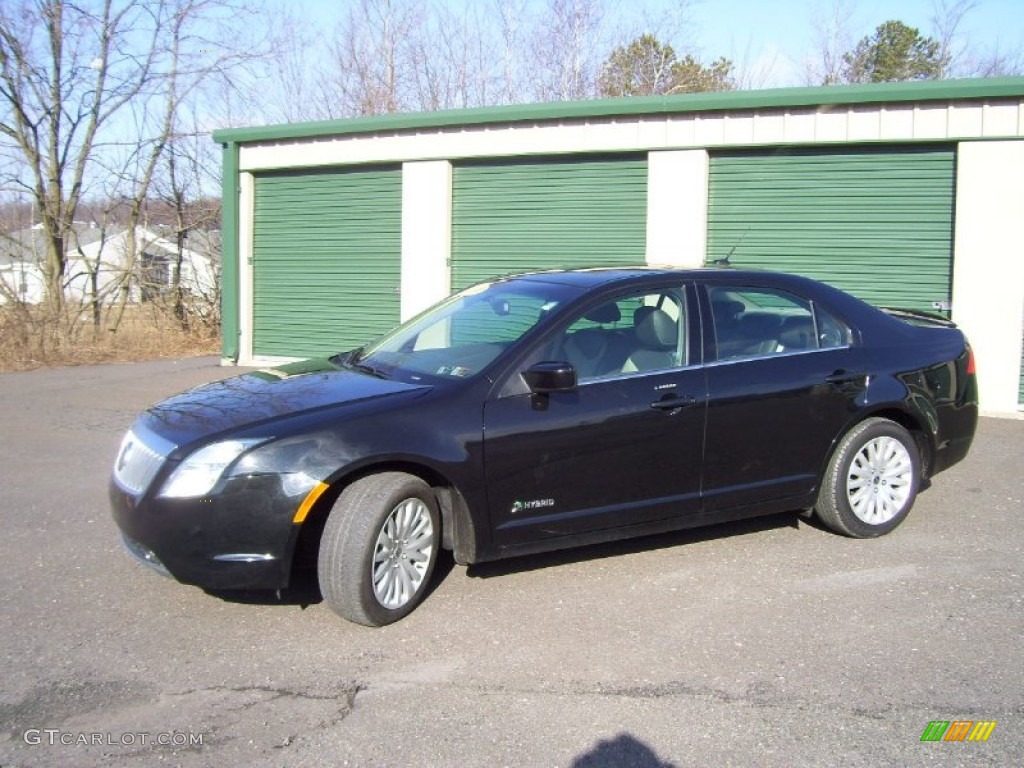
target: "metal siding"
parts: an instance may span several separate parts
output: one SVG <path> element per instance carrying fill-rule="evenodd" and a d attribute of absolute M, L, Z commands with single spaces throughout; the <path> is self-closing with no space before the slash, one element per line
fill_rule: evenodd
<path fill-rule="evenodd" d="M 396 168 L 365 170 L 328 170 L 316 172 L 267 174 L 256 177 L 253 261 L 254 291 L 253 324 L 253 354 L 274 356 L 311 356 L 335 353 L 362 345 L 398 324 L 400 314 L 401 174 Z"/>
<path fill-rule="evenodd" d="M 552 268 L 572 268 L 643 263 L 646 249 L 647 157 L 628 156 L 620 158 L 561 159 L 535 162 L 504 161 L 455 166 L 453 173 L 452 285 L 456 289 L 502 274 Z"/>
<path fill-rule="evenodd" d="M 830 150 L 802 150 L 722 152 L 711 156 L 709 173 L 708 260 L 723 258 L 732 251 L 732 265 L 795 272 L 828 282 L 876 305 L 936 311 L 936 302 L 948 302 L 951 297 L 952 248 L 955 158 L 954 149 L 945 146 L 922 148 L 846 148 Z"/>

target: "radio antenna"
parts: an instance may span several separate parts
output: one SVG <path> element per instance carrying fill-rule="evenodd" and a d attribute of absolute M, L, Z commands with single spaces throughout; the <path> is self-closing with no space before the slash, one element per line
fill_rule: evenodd
<path fill-rule="evenodd" d="M 730 258 L 742 242 L 752 225 L 748 225 L 737 241 L 725 256 L 706 263 L 706 265 L 722 267 L 731 267 Z"/>

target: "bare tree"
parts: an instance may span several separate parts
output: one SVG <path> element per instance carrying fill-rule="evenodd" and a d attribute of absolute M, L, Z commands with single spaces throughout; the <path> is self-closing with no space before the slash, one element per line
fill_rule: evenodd
<path fill-rule="evenodd" d="M 812 16 L 812 38 L 815 49 L 814 57 L 806 63 L 804 77 L 806 85 L 833 85 L 842 81 L 842 74 L 844 67 L 844 55 L 853 46 L 853 36 L 850 30 L 855 12 L 855 3 L 850 0 L 833 0 L 827 10 L 817 9 Z"/>
<path fill-rule="evenodd" d="M 934 0 L 931 20 L 933 33 L 932 37 L 939 43 L 939 56 L 942 66 L 941 77 L 948 77 L 954 75 L 956 68 L 967 52 L 965 43 L 959 39 L 959 30 L 966 16 L 978 6 L 975 0 Z"/>
<path fill-rule="evenodd" d="M 398 112 L 408 108 L 408 91 L 410 87 L 410 42 L 425 20 L 426 7 L 411 0 L 358 0 L 337 27 L 330 45 L 333 69 L 325 79 L 321 98 L 326 104 L 333 105 L 332 116 L 374 115 Z"/>
<path fill-rule="evenodd" d="M 513 104 L 527 100 L 528 85 L 525 73 L 523 51 L 528 49 L 527 42 L 529 35 L 526 7 L 527 0 L 492 0 L 496 9 L 500 43 L 500 59 L 499 92 L 495 103 Z"/>
<path fill-rule="evenodd" d="M 500 76 L 494 54 L 497 45 L 496 27 L 489 18 L 485 7 L 470 3 L 462 7 L 452 8 L 442 2 L 429 7 L 429 14 L 422 19 L 408 46 L 406 65 L 409 69 L 413 87 L 412 102 L 414 109 L 425 110 L 478 107 L 499 103 L 501 99 Z"/>
<path fill-rule="evenodd" d="M 319 63 L 317 36 L 307 37 L 297 18 L 284 14 L 275 22 L 281 43 L 266 73 L 273 84 L 262 83 L 255 100 L 270 114 L 285 120 L 341 117 L 541 101 L 591 98 L 597 95 L 601 64 L 617 44 L 625 44 L 647 30 L 664 31 L 667 40 L 685 38 L 686 50 L 698 52 L 689 40 L 691 26 L 690 0 L 682 0 L 669 9 L 659 4 L 656 14 L 644 3 L 632 3 L 626 12 L 606 0 L 492 0 L 454 5 L 438 0 L 357 0 L 348 6 L 326 41 L 326 67 Z M 298 55 L 305 40 L 312 40 L 312 55 Z M 641 30 L 631 37 L 625 33 L 626 27 Z"/>
<path fill-rule="evenodd" d="M 1006 51 L 996 42 L 990 49 L 973 43 L 962 32 L 965 20 L 978 8 L 977 0 L 934 0 L 931 20 L 934 38 L 939 42 L 943 65 L 942 77 L 994 77 L 1024 74 L 1024 53 L 1019 46 Z"/>
<path fill-rule="evenodd" d="M 963 63 L 962 75 L 966 76 L 981 77 L 999 77 L 1024 75 L 1024 50 L 1018 47 L 1007 51 L 1000 48 L 998 44 L 991 49 L 971 54 Z"/>
<path fill-rule="evenodd" d="M 752 40 L 748 40 L 744 50 L 736 57 L 734 81 L 736 88 L 742 90 L 755 90 L 768 87 L 768 83 L 774 79 L 780 66 L 781 60 L 785 58 L 777 47 L 772 45 L 755 53 Z"/>
<path fill-rule="evenodd" d="M 211 155 L 212 144 L 207 135 L 194 126 L 190 132 L 175 134 L 164 155 L 165 173 L 154 185 L 159 198 L 174 216 L 169 235 L 174 244 L 167 295 L 170 312 L 184 331 L 192 331 L 199 322 L 208 328 L 219 324 L 220 293 L 218 276 L 220 260 L 218 233 L 220 228 L 221 207 L 218 200 L 199 205 L 195 204 L 216 181 L 210 171 L 218 167 Z"/>
<path fill-rule="evenodd" d="M 36 348 L 43 355 L 77 338 L 88 319 L 97 338 L 102 327 L 116 331 L 130 299 L 138 296 L 138 284 L 153 274 L 153 265 L 137 261 L 153 235 L 143 234 L 156 179 L 176 173 L 163 160 L 182 132 L 183 107 L 188 99 L 194 125 L 215 106 L 209 88 L 214 85 L 228 93 L 239 90 L 235 82 L 252 76 L 243 70 L 266 50 L 250 32 L 260 27 L 245 22 L 250 0 L 25 0 L 0 6 L 0 188 L 25 190 L 41 227 L 46 312 L 25 312 L 33 324 Z M 81 239 L 83 213 L 94 225 L 86 241 Z M 204 133 L 212 126 L 203 117 Z M 113 319 L 104 313 L 113 307 Z"/>
<path fill-rule="evenodd" d="M 153 68 L 153 86 L 137 96 L 131 106 L 130 140 L 101 156 L 105 171 L 107 199 L 120 201 L 121 212 L 117 219 L 124 230 L 123 252 L 116 257 L 122 268 L 115 284 L 118 292 L 117 310 L 110 329 L 117 331 L 129 301 L 138 293 L 139 283 L 152 278 L 151 265 L 138 263 L 139 255 L 148 243 L 140 241 L 147 219 L 155 182 L 163 176 L 165 186 L 176 187 L 175 171 L 182 163 L 182 153 L 196 133 L 194 128 L 182 130 L 183 121 L 197 122 L 197 109 L 203 109 L 204 89 L 219 81 L 231 83 L 261 51 L 260 40 L 247 39 L 238 30 L 250 10 L 247 4 L 216 0 L 162 0 L 156 22 L 159 33 L 155 41 L 157 54 Z M 108 302 L 108 297 L 94 293 L 89 296 L 94 323 L 98 328 L 98 306 Z M 112 262 L 102 251 L 96 258 L 96 267 L 105 260 Z M 178 206 L 184 205 L 185 200 L 175 200 Z M 152 295 L 151 287 L 143 286 Z"/>
<path fill-rule="evenodd" d="M 269 34 L 262 57 L 252 63 L 258 72 L 246 82 L 240 84 L 236 79 L 219 81 L 215 85 L 220 92 L 218 115 L 223 124 L 236 125 L 242 122 L 266 122 L 275 123 L 320 120 L 338 116 L 338 105 L 325 98 L 324 85 L 338 75 L 336 71 L 327 71 L 323 63 L 331 58 L 328 49 L 328 30 L 310 23 L 306 10 L 297 4 L 281 3 L 262 7 L 259 22 L 267 25 Z M 243 102 L 239 107 L 250 113 L 236 116 L 233 109 L 240 89 L 244 93 Z"/>
<path fill-rule="evenodd" d="M 511 60 L 499 60 L 494 54 L 505 44 L 503 21 L 493 22 L 486 7 L 471 3 L 455 8 L 412 0 L 358 0 L 337 23 L 328 41 L 327 70 L 312 68 L 319 83 L 313 100 L 318 116 L 333 118 L 490 105 L 508 100 L 504 65 L 511 65 Z M 512 22 L 511 3 L 496 4 L 500 19 Z"/>
<path fill-rule="evenodd" d="M 533 91 L 534 99 L 542 101 L 567 101 L 594 98 L 601 57 L 600 35 L 604 9 L 600 0 L 549 0 L 540 16 L 535 20 L 532 37 L 532 78 L 535 85 Z"/>
<path fill-rule="evenodd" d="M 5 140 L 1 152 L 17 159 L 17 172 L 2 182 L 27 189 L 34 201 L 47 243 L 43 267 L 48 301 L 58 311 L 63 302 L 63 285 L 68 239 L 100 132 L 152 83 L 163 0 L 137 0 L 114 5 L 113 0 L 76 6 L 57 0 L 24 1 L 17 5 L 10 3 L 0 6 L 0 97 L 3 108 L 0 131 Z"/>

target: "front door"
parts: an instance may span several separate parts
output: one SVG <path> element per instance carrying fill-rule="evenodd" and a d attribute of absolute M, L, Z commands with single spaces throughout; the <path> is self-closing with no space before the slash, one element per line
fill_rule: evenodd
<path fill-rule="evenodd" d="M 572 363 L 579 373 L 579 385 L 574 391 L 537 395 L 526 393 L 491 399 L 485 406 L 484 450 L 491 524 L 496 546 L 510 546 L 556 537 L 637 525 L 699 511 L 706 392 L 702 367 L 689 365 L 692 342 L 683 291 L 674 288 L 636 292 L 602 302 L 567 323 L 544 353 Z"/>

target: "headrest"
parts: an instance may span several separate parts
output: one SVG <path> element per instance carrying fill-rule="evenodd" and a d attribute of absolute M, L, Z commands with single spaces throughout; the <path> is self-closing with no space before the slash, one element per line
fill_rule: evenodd
<path fill-rule="evenodd" d="M 780 329 L 781 321 L 778 315 L 764 313 L 748 312 L 740 317 L 739 323 L 740 331 L 745 335 L 756 338 L 763 339 L 772 337 Z"/>
<path fill-rule="evenodd" d="M 712 301 L 712 312 L 715 320 L 720 323 L 727 321 L 735 320 L 737 316 L 744 311 L 745 307 L 741 301 L 723 299 Z"/>
<path fill-rule="evenodd" d="M 616 303 L 607 303 L 599 306 L 584 315 L 584 318 L 593 322 L 605 324 L 618 322 L 621 318 L 621 313 Z"/>
<path fill-rule="evenodd" d="M 640 344 L 646 348 L 663 350 L 676 348 L 678 338 L 678 325 L 667 313 L 654 307 L 645 306 L 637 309 L 634 314 L 635 333 Z"/>
<path fill-rule="evenodd" d="M 789 349 L 811 349 L 816 348 L 813 318 L 806 316 L 794 316 L 785 319 L 779 337 L 780 344 Z"/>

